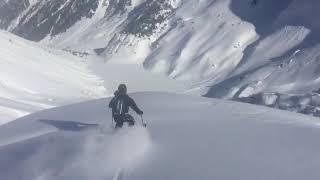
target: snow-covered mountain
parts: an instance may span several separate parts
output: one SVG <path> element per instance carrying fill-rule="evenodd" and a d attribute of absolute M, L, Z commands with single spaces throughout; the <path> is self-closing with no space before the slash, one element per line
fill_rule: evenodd
<path fill-rule="evenodd" d="M 113 133 L 110 127 L 111 123 L 110 110 L 104 108 L 110 99 L 103 99 L 47 110 L 21 118 L 0 127 L 0 173 L 2 179 L 19 180 L 99 180 L 103 179 L 124 180 L 140 180 L 144 179 L 161 180 L 175 180 L 179 179 L 188 180 L 200 179 L 205 180 L 217 179 L 222 180 L 238 179 L 255 180 L 268 180 L 272 179 L 291 180 L 318 180 L 320 176 L 318 169 L 320 164 L 320 159 L 318 155 L 320 148 L 318 138 L 320 134 L 318 119 L 312 117 L 294 113 L 229 101 L 218 100 L 193 96 L 150 92 L 131 94 L 137 103 L 145 112 L 144 118 L 148 124 L 146 129 L 139 126 L 132 128 L 125 128 Z M 138 125 L 141 119 L 135 116 Z M 101 126 L 104 133 L 99 132 Z"/>
<path fill-rule="evenodd" d="M 211 179 L 228 180 L 232 179 L 261 180 L 279 179 L 284 180 L 318 180 L 320 176 L 318 169 L 320 165 L 318 136 L 320 135 L 318 118 L 221 99 L 231 99 L 320 116 L 319 30 L 320 24 L 318 20 L 320 1 L 316 0 L 149 0 L 1 0 L 0 5 L 0 28 L 6 30 L 0 32 L 0 180 L 96 180 L 109 179 L 116 180 Z M 137 126 L 116 131 L 111 126 L 111 113 L 107 106 L 110 98 L 98 99 L 111 95 L 120 83 L 127 84 L 129 92 L 150 91 L 130 94 L 144 112 L 147 128 L 140 127 L 140 117 L 134 115 Z M 164 92 L 182 92 L 186 95 Z M 206 97 L 218 97 L 220 100 Z"/>
<path fill-rule="evenodd" d="M 31 42 L 7 32 L 0 31 L 0 125 L 24 115 L 44 109 L 73 103 L 86 100 L 112 95 L 119 83 L 127 83 L 129 92 L 133 92 L 145 90 L 150 91 L 158 91 L 175 92 L 183 90 L 183 86 L 166 77 L 153 74 L 136 65 L 115 64 L 111 63 L 106 64 L 98 58 L 88 54 L 74 53 L 75 55 L 70 54 L 69 52 L 45 47 L 36 43 Z"/>
<path fill-rule="evenodd" d="M 143 67 L 153 72 L 161 73 L 189 84 L 190 93 L 200 94 L 209 97 L 214 97 L 241 100 L 255 97 L 260 94 L 277 94 L 287 96 L 305 96 L 320 88 L 319 81 L 319 47 L 320 37 L 317 33 L 320 29 L 320 23 L 318 22 L 320 2 L 316 0 L 308 0 L 304 1 L 296 0 L 270 0 L 266 1 L 258 0 L 88 0 L 82 1 L 70 0 L 66 1 L 58 0 L 8 0 L 0 4 L 0 23 L 2 28 L 28 39 L 56 48 L 92 54 L 96 53 L 106 60 L 120 63 L 143 64 Z M 266 102 L 256 100 L 251 102 L 266 104 Z M 10 13 L 4 13 L 10 9 Z"/>

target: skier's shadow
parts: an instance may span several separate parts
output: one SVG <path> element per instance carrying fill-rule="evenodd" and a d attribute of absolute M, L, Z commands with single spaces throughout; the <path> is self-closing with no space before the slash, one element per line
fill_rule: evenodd
<path fill-rule="evenodd" d="M 39 119 L 40 122 L 51 125 L 59 129 L 59 130 L 70 131 L 80 131 L 89 129 L 93 129 L 98 127 L 98 124 L 93 124 L 83 123 L 71 121 L 54 120 L 44 119 Z"/>

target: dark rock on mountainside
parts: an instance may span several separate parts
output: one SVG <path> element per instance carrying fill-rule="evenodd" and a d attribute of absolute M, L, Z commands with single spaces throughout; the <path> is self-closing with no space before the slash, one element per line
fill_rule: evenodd
<path fill-rule="evenodd" d="M 124 14 L 127 10 L 127 7 L 132 5 L 132 4 L 131 0 L 111 0 L 109 1 L 105 1 L 105 5 L 108 7 L 106 11 L 105 16 L 106 20 L 107 20 L 115 16 L 116 15 L 120 15 Z M 107 3 L 109 4 L 106 4 Z"/>
<path fill-rule="evenodd" d="M 9 0 L 8 2 L 4 2 L 3 0 L 0 3 L 0 29 L 7 29 L 11 22 L 15 19 L 30 5 L 28 0 Z"/>
<path fill-rule="evenodd" d="M 84 0 L 80 1 L 76 0 L 71 0 L 67 2 L 64 0 L 51 0 L 47 1 L 41 1 L 34 5 L 21 19 L 17 27 L 12 32 L 27 39 L 35 41 L 39 41 L 48 35 L 54 36 L 60 33 L 64 32 L 78 21 L 83 17 L 92 17 L 94 13 L 98 6 L 98 0 Z"/>
<path fill-rule="evenodd" d="M 256 31 L 260 34 L 264 34 L 269 33 L 271 25 L 283 10 L 287 8 L 291 4 L 293 0 L 267 0 L 263 1 L 253 0 L 247 1 L 249 0 L 233 0 L 230 5 L 230 8 L 234 14 L 235 14 L 243 20 L 251 23 L 255 25 Z"/>
<path fill-rule="evenodd" d="M 259 94 L 254 94 L 247 97 L 236 97 L 232 98 L 232 100 L 253 104 L 266 106 L 279 109 L 310 115 L 318 117 L 320 117 L 320 95 L 315 93 L 306 94 L 302 95 L 292 95 L 277 93 L 257 93 Z"/>
<path fill-rule="evenodd" d="M 40 41 L 48 35 L 52 37 L 64 32 L 73 25 L 84 17 L 91 18 L 97 9 L 101 1 L 103 6 L 107 7 L 104 17 L 101 21 L 107 21 L 112 18 L 123 15 L 127 13 L 128 15 L 121 32 L 123 34 L 132 34 L 138 36 L 150 36 L 158 29 L 160 24 L 164 22 L 175 11 L 169 0 L 146 0 L 133 9 L 128 7 L 132 6 L 132 0 L 108 0 L 104 1 L 96 0 L 72 0 L 68 1 L 62 0 L 40 0 L 31 7 L 28 0 L 10 0 L 10 1 L 0 4 L 0 29 L 7 29 L 13 21 L 15 19 L 19 18 L 16 24 L 10 29 L 14 34 L 33 41 Z"/>
<path fill-rule="evenodd" d="M 137 36 L 151 36 L 157 28 L 157 25 L 162 23 L 173 13 L 174 9 L 168 0 L 150 0 L 143 3 L 130 12 L 128 16 L 128 23 L 125 29 L 124 30 L 125 33 L 129 34 L 133 34 Z"/>

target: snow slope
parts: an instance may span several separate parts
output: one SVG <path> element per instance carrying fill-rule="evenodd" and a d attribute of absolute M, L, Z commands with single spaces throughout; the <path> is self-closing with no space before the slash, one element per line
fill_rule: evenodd
<path fill-rule="evenodd" d="M 83 52 L 91 54 L 95 52 L 105 60 L 123 64 L 137 64 L 136 69 L 141 66 L 150 71 L 156 72 L 175 79 L 181 80 L 190 87 L 189 93 L 210 97 L 240 100 L 244 98 L 253 98 L 260 94 L 282 94 L 286 96 L 305 96 L 319 88 L 319 47 L 320 37 L 318 33 L 320 29 L 318 18 L 319 14 L 317 8 L 320 4 L 318 0 L 270 0 L 266 1 L 258 0 L 185 0 L 174 1 L 170 0 L 89 0 L 81 1 L 71 0 L 67 1 L 59 0 L 20 1 L 20 6 L 14 6 L 17 0 L 11 0 L 1 5 L 0 9 L 10 9 L 10 13 L 0 13 L 2 28 L 21 36 L 55 48 Z"/>
<path fill-rule="evenodd" d="M 86 64 L 80 59 L 65 52 L 58 50 L 42 48 L 36 43 L 30 42 L 6 32 L 1 31 L 0 34 L 0 124 L 29 113 L 37 111 L 42 109 L 74 102 L 78 102 L 82 100 L 86 100 L 105 95 L 105 88 L 102 86 L 104 81 L 94 74 L 88 69 Z"/>
<path fill-rule="evenodd" d="M 143 64 L 144 68 L 154 72 L 161 73 L 176 79 L 185 81 L 191 88 L 192 92 L 210 97 L 229 98 L 248 97 L 260 93 L 305 94 L 319 88 L 318 56 L 320 39 L 316 32 L 320 29 L 315 8 L 320 4 L 317 0 L 309 0 L 301 2 L 297 0 L 285 0 L 280 2 L 276 0 L 264 1 L 230 0 L 206 0 L 202 1 L 184 0 L 183 1 L 171 2 L 167 11 L 161 7 L 153 9 L 147 5 L 154 1 L 143 1 L 137 6 L 128 6 L 124 13 L 106 18 L 103 14 L 108 12 L 108 8 L 102 5 L 98 7 L 93 18 L 86 18 L 76 23 L 64 33 L 43 40 L 42 43 L 61 48 L 68 48 L 83 51 L 91 51 L 97 48 L 105 49 L 100 54 L 106 61 L 110 60 L 115 62 Z M 170 13 L 163 22 L 158 22 L 152 18 L 154 14 L 161 14 L 162 11 Z M 153 27 L 154 23 L 158 24 L 152 34 L 143 34 L 143 27 Z M 130 24 L 135 24 L 132 31 L 139 27 L 138 35 L 126 30 Z M 159 4 L 165 4 L 169 1 L 159 1 Z"/>
<path fill-rule="evenodd" d="M 131 129 L 126 127 L 113 134 L 109 126 L 111 122 L 110 113 L 106 106 L 110 99 L 103 99 L 47 110 L 24 117 L 4 125 L 0 126 L 0 173 L 2 178 L 13 180 L 73 180 L 90 180 L 111 179 L 117 180 L 166 179 L 203 179 L 207 180 L 212 179 L 228 180 L 232 179 L 263 180 L 277 179 L 288 180 L 317 180 L 320 176 L 318 169 L 320 162 L 319 156 L 320 144 L 317 137 L 320 135 L 319 120 L 309 116 L 233 102 L 184 95 L 148 92 L 131 94 L 145 113 L 144 117 L 148 124 L 148 129 L 138 126 Z M 105 133 L 99 133 L 97 124 L 101 125 Z M 135 116 L 139 125 L 139 118 Z"/>
<path fill-rule="evenodd" d="M 193 91 L 201 95 L 205 94 L 210 97 L 232 98 L 240 94 L 248 96 L 262 92 L 293 93 L 306 93 L 319 88 L 317 65 L 317 59 L 320 39 L 318 34 L 319 28 L 317 7 L 319 6 L 319 0 L 285 0 L 281 1 L 275 0 L 264 1 L 256 0 L 181 0 L 177 1 L 167 0 L 141 0 L 137 1 L 127 0 L 114 1 L 108 0 L 93 0 L 79 1 L 71 0 L 66 2 L 60 1 L 34 1 L 20 12 L 18 8 L 13 16 L 0 15 L 4 22 L 9 23 L 7 30 L 29 39 L 40 41 L 44 44 L 64 49 L 69 49 L 84 52 L 91 52 L 95 49 L 101 49 L 100 55 L 106 60 L 136 64 L 142 64 L 146 69 L 164 74 L 177 79 L 184 80 L 193 87 Z M 253 89 L 249 94 L 246 88 Z M 305 85 L 303 81 L 309 81 Z"/>
<path fill-rule="evenodd" d="M 28 41 L 6 32 L 0 31 L 0 124 L 2 124 L 27 114 L 47 108 L 54 107 L 111 95 L 120 83 L 127 83 L 129 92 L 146 91 L 156 91 L 175 92 L 184 90 L 184 85 L 167 78 L 166 76 L 156 75 L 144 70 L 141 66 L 132 64 L 119 64 L 110 62 L 106 64 L 103 60 L 89 54 L 84 54 L 83 57 L 78 57 L 68 52 L 51 48 L 35 43 Z"/>

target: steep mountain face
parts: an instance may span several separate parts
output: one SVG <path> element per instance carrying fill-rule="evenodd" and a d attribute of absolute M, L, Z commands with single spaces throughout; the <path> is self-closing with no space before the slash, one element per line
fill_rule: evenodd
<path fill-rule="evenodd" d="M 30 6 L 30 4 L 28 0 L 9 0 L 7 1 L 1 1 L 0 4 L 0 29 L 7 29 L 11 22 L 20 15 L 23 11 L 27 9 L 28 6 Z"/>
<path fill-rule="evenodd" d="M 123 32 L 128 34 L 132 34 L 138 36 L 152 36 L 155 30 L 158 28 L 157 25 L 160 24 L 166 20 L 172 13 L 174 9 L 168 0 L 158 0 L 156 1 L 147 1 L 143 3 L 136 8 L 131 11 L 128 15 L 128 22 L 125 27 Z"/>
<path fill-rule="evenodd" d="M 11 0 L 3 3 L 1 7 L 7 11 L 1 11 L 0 17 L 3 21 L 2 29 L 7 29 L 20 36 L 33 41 L 39 41 L 43 39 L 47 36 L 55 36 L 64 32 L 83 18 L 90 19 L 97 11 L 99 5 L 104 7 L 104 16 L 101 17 L 100 21 L 107 21 L 120 15 L 127 14 L 127 22 L 122 31 L 124 33 L 140 36 L 151 36 L 157 27 L 157 23 L 163 22 L 172 12 L 173 8 L 169 0 L 148 0 L 140 3 L 136 8 L 129 10 L 128 7 L 132 6 L 134 2 L 130 0 L 82 0 L 84 1 L 70 0 L 67 1 L 63 0 L 40 0 L 33 4 L 30 4 L 28 0 Z M 17 24 L 14 24 L 14 20 L 18 20 Z"/>
<path fill-rule="evenodd" d="M 268 5 L 269 1 L 259 1 L 255 6 L 244 11 L 236 0 L 231 6 L 231 9 L 240 17 L 254 24 L 261 37 L 247 48 L 244 52 L 244 57 L 231 74 L 227 78 L 211 87 L 206 96 L 233 99 L 257 104 L 261 104 L 282 109 L 286 109 L 307 114 L 311 114 L 319 116 L 319 104 L 313 100 L 318 98 L 319 94 L 314 92 L 319 88 L 320 75 L 319 64 L 320 37 L 317 32 L 319 32 L 320 28 L 319 22 L 316 20 L 320 15 L 316 8 L 320 6 L 319 1 L 310 0 L 304 1 L 289 0 L 276 3 L 278 9 L 275 13 L 271 10 L 276 10 L 273 5 Z M 270 7 L 266 10 L 273 14 L 277 14 L 273 19 L 267 18 L 260 11 L 266 7 Z M 271 93 L 275 100 L 270 105 L 264 97 L 269 97 Z M 261 19 L 265 21 L 256 21 Z"/>
<path fill-rule="evenodd" d="M 18 24 L 12 31 L 14 33 L 27 39 L 31 40 L 38 41 L 42 39 L 48 35 L 53 36 L 64 32 L 82 18 L 82 17 L 91 18 L 98 6 L 98 0 L 81 0 L 83 1 L 71 0 L 67 1 L 63 0 L 51 0 L 47 1 L 39 1 L 28 10 L 21 18 Z"/>
<path fill-rule="evenodd" d="M 186 82 L 190 85 L 190 92 L 207 96 L 239 100 L 256 96 L 262 93 L 277 93 L 282 95 L 303 96 L 319 88 L 320 81 L 319 60 L 320 24 L 317 19 L 320 15 L 317 9 L 320 5 L 320 1 L 314 0 L 301 1 L 297 0 L 270 0 L 266 1 L 258 0 L 136 0 L 86 0 L 82 1 L 70 0 L 66 1 L 58 0 L 41 0 L 35 1 L 12 0 L 2 3 L 1 7 L 7 7 L 15 2 L 19 4 L 10 17 L 0 13 L 1 28 L 5 29 L 25 38 L 58 48 L 87 53 L 96 53 L 107 61 L 143 64 L 144 68 L 154 72 L 161 73 L 178 80 Z"/>

